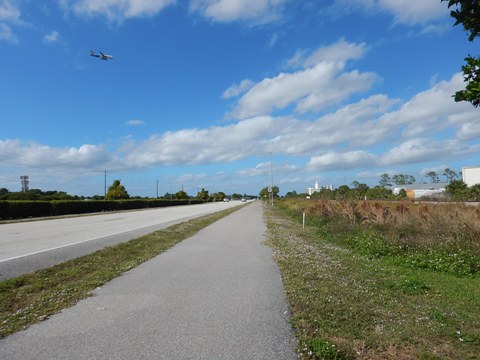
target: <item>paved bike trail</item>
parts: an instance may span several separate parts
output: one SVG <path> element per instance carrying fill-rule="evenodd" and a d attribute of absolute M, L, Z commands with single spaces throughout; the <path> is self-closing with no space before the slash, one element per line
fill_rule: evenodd
<path fill-rule="evenodd" d="M 0 359 L 44 360 L 57 359 L 193 359 L 197 360 L 230 359 L 267 359 L 282 360 L 296 359 L 294 332 L 288 323 L 289 313 L 279 272 L 271 256 L 271 249 L 263 245 L 265 228 L 262 216 L 262 204 L 258 201 L 213 224 L 166 252 L 117 278 L 94 292 L 94 296 L 84 300 L 43 322 L 0 340 Z"/>

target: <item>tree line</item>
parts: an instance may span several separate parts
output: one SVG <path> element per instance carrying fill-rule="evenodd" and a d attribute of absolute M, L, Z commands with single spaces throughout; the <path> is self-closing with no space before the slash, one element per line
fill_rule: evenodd
<path fill-rule="evenodd" d="M 115 200 L 142 199 L 146 197 L 134 196 L 130 195 L 122 183 L 120 179 L 115 179 L 104 196 L 96 195 L 88 197 L 84 196 L 70 195 L 63 191 L 43 191 L 39 189 L 31 189 L 25 192 L 11 192 L 6 188 L 0 188 L 0 200 L 26 200 L 31 201 L 40 200 L 44 201 L 65 200 Z M 253 198 L 256 196 L 236 193 L 228 195 L 222 191 L 213 193 L 209 193 L 209 191 L 203 188 L 194 196 L 190 195 L 182 189 L 172 194 L 167 192 L 159 198 L 169 200 L 179 200 L 198 199 L 204 201 L 222 201 L 226 198 L 234 200 L 239 200 L 243 198 Z"/>
<path fill-rule="evenodd" d="M 304 197 L 309 196 L 313 199 L 334 200 L 403 200 L 408 198 L 405 189 L 400 189 L 397 194 L 392 191 L 395 186 L 400 187 L 406 185 L 412 185 L 416 183 L 416 179 L 412 175 L 404 174 L 398 174 L 391 176 L 388 174 L 381 174 L 378 185 L 371 187 L 366 184 L 355 181 L 352 182 L 350 187 L 346 185 L 342 185 L 335 189 L 322 188 L 310 195 L 293 191 L 285 193 L 285 197 Z M 441 173 L 445 179 L 445 193 L 440 198 L 449 201 L 480 201 L 480 184 L 469 187 L 460 179 L 462 174 L 447 168 Z M 433 171 L 428 171 L 425 176 L 431 184 L 440 183 L 440 175 Z M 268 199 L 266 187 L 260 193 L 261 198 Z M 274 187 L 275 191 L 273 195 L 278 196 L 278 187 Z M 435 200 L 440 200 L 436 194 Z"/>
<path fill-rule="evenodd" d="M 387 173 L 380 175 L 379 186 L 384 187 L 390 187 L 394 185 L 411 185 L 417 182 L 416 181 L 415 177 L 411 175 L 402 174 L 398 174 L 391 176 Z M 462 173 L 458 173 L 453 170 L 446 168 L 442 174 L 445 178 L 445 182 L 449 183 L 460 178 Z M 434 171 L 430 171 L 425 173 L 425 177 L 429 180 L 430 183 L 441 183 L 440 175 Z"/>

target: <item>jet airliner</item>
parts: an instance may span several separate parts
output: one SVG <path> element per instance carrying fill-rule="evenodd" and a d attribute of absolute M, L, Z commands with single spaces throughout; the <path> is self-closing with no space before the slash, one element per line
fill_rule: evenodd
<path fill-rule="evenodd" d="M 100 58 L 102 60 L 108 60 L 113 59 L 113 56 L 111 55 L 107 55 L 102 52 L 99 52 L 99 54 L 95 54 L 95 52 L 94 51 L 90 51 L 90 55 L 94 57 Z"/>

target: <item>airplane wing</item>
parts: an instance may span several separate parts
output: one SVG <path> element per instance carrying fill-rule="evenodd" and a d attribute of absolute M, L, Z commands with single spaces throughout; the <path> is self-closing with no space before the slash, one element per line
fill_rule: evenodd
<path fill-rule="evenodd" d="M 104 54 L 103 52 L 100 52 L 100 57 L 104 60 L 108 60 L 113 58 L 113 56 Z"/>

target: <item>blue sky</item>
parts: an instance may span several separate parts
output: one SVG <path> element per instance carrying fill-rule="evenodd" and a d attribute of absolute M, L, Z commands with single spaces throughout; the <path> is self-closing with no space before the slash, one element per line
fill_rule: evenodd
<path fill-rule="evenodd" d="M 464 87 L 460 71 L 465 55 L 478 53 L 478 43 L 470 43 L 461 27 L 454 27 L 446 5 L 438 0 L 154 0 L 0 0 L 0 186 L 19 192 L 21 174 L 30 176 L 30 187 L 82 195 L 103 194 L 105 169 L 108 184 L 119 178 L 131 195 L 155 197 L 157 179 L 160 195 L 183 188 L 192 196 L 201 188 L 216 192 L 256 194 L 270 183 L 271 158 L 274 182 L 283 193 L 291 191 L 303 192 L 317 181 L 322 185 L 349 185 L 354 181 L 376 186 L 382 173 L 414 175 L 418 182 L 428 181 L 424 173 L 434 170 L 440 175 L 446 167 L 459 172 L 463 166 L 479 165 L 480 141 L 479 110 L 468 103 L 455 103 L 451 95 Z M 114 55 L 113 61 L 103 61 L 89 56 L 90 49 Z"/>

